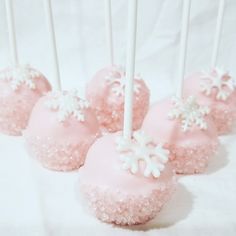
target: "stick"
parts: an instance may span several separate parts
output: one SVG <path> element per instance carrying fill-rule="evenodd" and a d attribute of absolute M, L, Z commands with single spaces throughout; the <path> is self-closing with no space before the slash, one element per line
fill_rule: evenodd
<path fill-rule="evenodd" d="M 214 41 L 212 57 L 211 62 L 212 69 L 213 68 L 216 66 L 217 62 L 218 54 L 219 50 L 220 38 L 222 30 L 222 25 L 224 13 L 225 4 L 225 0 L 220 0 L 219 3 L 218 13 L 216 27 L 215 37 Z"/>
<path fill-rule="evenodd" d="M 5 0 L 6 10 L 7 21 L 8 27 L 9 41 L 11 53 L 12 63 L 13 61 L 14 66 L 16 66 L 19 64 L 18 57 L 17 47 L 16 36 L 15 29 L 14 14 L 12 2 L 12 0 Z"/>
<path fill-rule="evenodd" d="M 108 46 L 109 62 L 112 66 L 114 62 L 113 42 L 113 38 L 112 25 L 112 15 L 111 4 L 111 0 L 104 0 L 105 6 L 105 17 L 106 33 L 106 37 Z"/>
<path fill-rule="evenodd" d="M 137 0 L 129 0 L 128 17 L 128 41 L 127 48 L 126 69 L 126 79 L 125 94 L 124 119 L 124 123 L 123 132 L 124 138 L 130 140 L 132 136 L 132 132 L 133 104 L 133 82 L 135 67 L 135 61 L 136 39 L 137 17 Z"/>
<path fill-rule="evenodd" d="M 46 21 L 47 23 L 50 40 L 50 45 L 53 58 L 54 77 L 55 81 L 54 80 L 54 85 L 56 89 L 61 90 L 61 85 L 60 74 L 58 58 L 57 52 L 57 48 L 55 34 L 53 19 L 52 13 L 51 0 L 44 0 L 44 3 L 46 15 Z"/>
<path fill-rule="evenodd" d="M 183 9 L 182 22 L 181 31 L 180 48 L 178 72 L 177 88 L 177 95 L 176 93 L 177 98 L 182 98 L 183 83 L 184 79 L 185 70 L 186 58 L 187 44 L 188 36 L 189 22 L 190 12 L 191 0 L 183 0 Z"/>

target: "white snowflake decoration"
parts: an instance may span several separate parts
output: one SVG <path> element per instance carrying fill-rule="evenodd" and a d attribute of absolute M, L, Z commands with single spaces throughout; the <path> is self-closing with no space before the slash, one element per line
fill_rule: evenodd
<path fill-rule="evenodd" d="M 109 75 L 106 77 L 106 81 L 107 81 L 109 85 L 113 86 L 112 89 L 116 96 L 124 96 L 126 82 L 125 77 L 125 73 L 123 68 L 121 67 L 116 67 L 113 72 L 112 70 Z M 140 88 L 141 88 L 140 84 L 139 84 L 134 81 L 134 93 L 137 94 L 140 92 Z M 137 80 L 141 80 L 141 76 L 139 75 L 138 75 L 134 77 Z M 115 73 L 119 73 L 120 77 L 118 78 L 114 76 Z"/>
<path fill-rule="evenodd" d="M 71 116 L 75 117 L 78 121 L 83 122 L 85 121 L 84 110 L 85 109 L 89 108 L 89 102 L 80 98 L 79 99 L 78 93 L 77 91 L 61 92 L 57 91 L 52 93 L 52 98 L 51 100 L 46 102 L 46 106 L 51 109 L 59 111 L 58 112 L 58 118 L 61 123 Z"/>
<path fill-rule="evenodd" d="M 204 118 L 210 111 L 208 107 L 206 106 L 201 106 L 197 103 L 195 97 L 191 96 L 184 101 L 180 99 L 174 98 L 173 101 L 174 106 L 173 111 L 172 109 L 168 115 L 169 119 L 180 119 L 182 124 L 182 129 L 185 133 L 187 131 L 194 125 L 198 126 L 200 129 L 205 130 L 207 129 L 207 123 Z"/>
<path fill-rule="evenodd" d="M 33 90 L 36 89 L 36 85 L 33 79 L 38 77 L 42 75 L 38 72 L 39 71 L 34 70 L 28 65 L 19 65 L 12 69 L 6 70 L 0 73 L 0 79 L 10 81 L 11 86 L 14 91 L 18 89 L 22 84 L 24 84 L 29 88 Z"/>
<path fill-rule="evenodd" d="M 119 151 L 121 160 L 123 163 L 122 167 L 126 170 L 130 170 L 134 174 L 140 170 L 140 166 L 141 162 L 145 162 L 145 167 L 143 175 L 146 177 L 152 176 L 157 179 L 160 175 L 161 171 L 163 171 L 165 167 L 165 164 L 168 160 L 169 151 L 165 149 L 160 145 L 157 146 L 153 143 L 151 138 L 147 136 L 141 131 L 136 131 L 133 135 L 133 139 L 130 141 L 128 141 L 122 137 L 118 137 L 116 144 L 117 151 Z"/>
<path fill-rule="evenodd" d="M 234 90 L 235 88 L 234 82 L 232 78 L 229 74 L 229 73 L 222 69 L 218 68 L 214 68 L 213 73 L 212 72 L 210 73 L 204 72 L 203 76 L 201 78 L 205 80 L 201 83 L 201 91 L 207 95 L 207 96 L 211 95 L 213 88 L 217 88 L 217 90 L 216 99 L 224 101 L 229 97 Z"/>

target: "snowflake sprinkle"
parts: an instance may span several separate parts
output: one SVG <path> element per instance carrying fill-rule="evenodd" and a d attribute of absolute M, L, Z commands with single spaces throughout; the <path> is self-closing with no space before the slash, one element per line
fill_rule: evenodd
<path fill-rule="evenodd" d="M 196 99 L 192 96 L 190 96 L 184 101 L 180 99 L 174 98 L 173 101 L 174 107 L 172 111 L 168 115 L 170 119 L 180 119 L 182 123 L 182 128 L 185 133 L 188 130 L 194 125 L 198 126 L 201 129 L 206 130 L 207 128 L 207 123 L 204 118 L 210 111 L 208 107 L 204 107 L 199 105 L 196 101 Z"/>
<path fill-rule="evenodd" d="M 217 90 L 216 99 L 225 101 L 231 94 L 234 90 L 235 89 L 234 84 L 234 82 L 232 78 L 229 74 L 229 73 L 219 68 L 214 68 L 214 70 L 210 73 L 204 72 L 204 74 L 201 78 L 204 80 L 201 85 L 201 91 L 207 95 L 207 96 L 211 95 L 213 88 L 216 88 Z"/>
<path fill-rule="evenodd" d="M 169 151 L 165 149 L 160 145 L 157 146 L 153 143 L 151 138 L 147 136 L 141 131 L 137 131 L 133 133 L 133 138 L 130 142 L 122 137 L 119 137 L 116 143 L 117 144 L 116 148 L 120 153 L 121 160 L 123 163 L 123 169 L 130 170 L 134 174 L 138 172 L 141 169 L 140 166 L 141 163 L 145 163 L 145 167 L 143 175 L 146 177 L 150 177 L 151 175 L 155 178 L 159 178 L 161 171 L 163 171 L 165 167 L 165 164 L 168 160 Z"/>
<path fill-rule="evenodd" d="M 89 104 L 86 100 L 82 100 L 78 95 L 78 93 L 75 89 L 75 91 L 65 92 L 61 92 L 57 91 L 52 93 L 52 98 L 51 100 L 46 102 L 46 106 L 51 109 L 59 111 L 58 112 L 58 118 L 60 122 L 61 122 L 65 121 L 68 117 L 72 116 L 76 118 L 79 121 L 83 122 L 85 121 L 84 112 L 83 110 L 89 108 Z"/>
<path fill-rule="evenodd" d="M 5 80 L 10 81 L 12 89 L 15 90 L 16 90 L 23 84 L 27 85 L 29 88 L 33 90 L 37 88 L 33 79 L 38 77 L 42 75 L 37 71 L 33 69 L 28 65 L 22 65 L 20 66 L 16 66 L 16 67 L 12 69 L 8 69 L 0 73 L 0 79 L 4 79 Z"/>
<path fill-rule="evenodd" d="M 125 86 L 126 81 L 125 78 L 125 72 L 123 68 L 121 67 L 116 67 L 113 72 L 112 70 L 109 75 L 106 78 L 107 81 L 109 85 L 113 86 L 112 89 L 112 90 L 116 95 L 117 96 L 124 96 Z M 134 82 L 134 93 L 138 94 L 140 91 L 141 86 L 135 80 Z M 140 80 L 142 76 L 138 75 L 134 77 L 136 80 Z M 118 72 L 119 76 L 118 78 L 115 76 Z"/>

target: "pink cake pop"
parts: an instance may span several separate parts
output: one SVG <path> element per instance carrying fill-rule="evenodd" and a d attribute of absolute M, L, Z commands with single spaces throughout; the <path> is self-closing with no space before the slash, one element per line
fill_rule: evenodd
<path fill-rule="evenodd" d="M 38 71 L 27 65 L 25 66 L 19 66 L 12 68 L 8 68 L 0 72 L 0 86 L 1 90 L 0 99 L 0 132 L 10 135 L 22 135 L 22 130 L 26 128 L 32 109 L 39 98 L 51 90 L 51 86 L 43 75 Z"/>
<path fill-rule="evenodd" d="M 228 72 L 216 66 L 219 53 L 219 47 L 222 28 L 223 19 L 225 4 L 225 0 L 219 0 L 219 8 L 216 26 L 216 30 L 214 42 L 213 46 L 212 61 L 211 63 L 212 69 L 207 72 L 196 73 L 190 76 L 188 76 L 185 82 L 184 91 L 185 96 L 192 94 L 196 96 L 199 103 L 209 106 L 211 111 L 210 113 L 217 128 L 218 134 L 225 134 L 231 131 L 236 123 L 236 89 L 235 84 L 232 78 Z"/>
<path fill-rule="evenodd" d="M 18 60 L 17 48 L 15 31 L 14 22 L 14 17 L 13 8 L 11 0 L 6 2 L 6 11 L 9 35 L 9 39 L 10 47 L 12 55 L 12 60 L 15 66 L 7 68 L 1 71 L 0 72 L 0 87 L 1 91 L 0 98 L 0 132 L 10 135 L 21 135 L 23 130 L 26 126 L 32 109 L 38 99 L 46 93 L 51 90 L 51 86 L 46 79 L 43 74 L 28 65 L 19 65 Z"/>
<path fill-rule="evenodd" d="M 176 180 L 172 169 L 169 164 L 165 164 L 168 159 L 168 151 L 159 146 L 155 146 L 153 142 L 141 132 L 135 131 L 134 137 L 130 143 L 120 137 L 120 132 L 106 135 L 97 140 L 91 147 L 86 158 L 85 165 L 79 170 L 79 188 L 84 199 L 89 202 L 89 207 L 99 220 L 109 223 L 121 225 L 131 225 L 144 223 L 154 218 L 168 200 L 175 189 Z"/>
<path fill-rule="evenodd" d="M 145 132 L 153 138 L 155 142 L 164 144 L 164 147 L 170 150 L 170 159 L 175 169 L 178 174 L 191 174 L 203 172 L 207 166 L 211 157 L 216 153 L 219 143 L 215 126 L 211 118 L 208 114 L 210 110 L 206 107 L 202 107 L 197 104 L 193 97 L 189 97 L 185 102 L 180 102 L 177 98 L 177 100 L 166 99 L 156 103 L 152 106 L 144 120 L 142 128 Z"/>
<path fill-rule="evenodd" d="M 225 134 L 231 131 L 236 123 L 236 88 L 233 80 L 231 76 L 226 72 L 218 68 L 214 68 L 213 70 L 208 73 L 196 73 L 186 78 L 184 88 L 184 92 L 185 96 L 192 94 L 196 96 L 199 103 L 209 106 L 211 115 L 216 126 L 218 134 Z"/>
<path fill-rule="evenodd" d="M 216 129 L 209 115 L 209 108 L 206 106 L 200 106 L 193 96 L 185 97 L 183 95 L 183 82 L 185 66 L 188 31 L 188 26 L 190 10 L 190 0 L 185 0 L 183 3 L 183 12 L 180 48 L 180 53 L 177 97 L 171 101 L 171 99 L 166 99 L 160 102 L 155 103 L 150 109 L 144 120 L 142 128 L 148 135 L 152 136 L 155 142 L 161 143 L 170 150 L 170 158 L 177 173 L 182 174 L 190 174 L 199 173 L 204 171 L 210 159 L 215 153 L 218 146 L 218 142 Z"/>
<path fill-rule="evenodd" d="M 79 168 L 83 163 L 89 147 L 100 134 L 98 123 L 95 115 L 89 107 L 88 102 L 79 98 L 76 91 L 66 92 L 58 92 L 49 93 L 38 101 L 33 109 L 27 128 L 24 133 L 24 135 L 30 155 L 34 157 L 40 161 L 44 167 L 55 170 L 66 171 Z"/>
<path fill-rule="evenodd" d="M 51 48 L 53 53 L 55 78 L 58 91 L 54 91 L 39 99 L 32 112 L 28 125 L 24 134 L 27 147 L 31 156 L 32 156 L 39 160 L 44 167 L 55 170 L 62 171 L 67 171 L 79 168 L 83 163 L 89 147 L 100 134 L 98 123 L 94 112 L 91 110 L 87 101 L 80 98 L 77 91 L 61 91 L 60 75 L 55 36 L 52 14 L 51 1 L 49 0 L 45 0 L 45 6 L 51 45 Z"/>
<path fill-rule="evenodd" d="M 87 85 L 86 96 L 92 107 L 95 111 L 101 128 L 103 131 L 114 132 L 121 130 L 123 125 L 124 101 L 125 73 L 124 69 L 119 66 L 114 65 L 113 35 L 112 26 L 112 18 L 111 1 L 107 0 L 105 2 L 105 16 L 107 52 L 110 66 L 108 66 L 98 71 Z M 133 118 L 133 129 L 139 129 L 146 114 L 149 106 L 149 90 L 146 85 L 144 81 L 139 77 L 141 76 L 136 76 L 134 82 L 134 95 Z"/>
<path fill-rule="evenodd" d="M 135 48 L 135 44 L 137 12 L 137 0 L 129 0 L 129 34 L 127 60 L 127 71 L 125 87 L 124 131 L 106 135 L 97 140 L 89 149 L 85 164 L 80 170 L 79 175 L 79 182 L 80 190 L 84 199 L 88 202 L 91 209 L 98 219 L 105 222 L 121 225 L 131 225 L 144 223 L 156 216 L 156 215 L 169 198 L 173 191 L 175 186 L 175 178 L 172 168 L 167 164 L 169 152 L 160 145 L 156 145 L 151 138 L 146 136 L 143 132 L 137 131 L 132 135 L 132 106 L 134 97 L 133 84 Z"/>
<path fill-rule="evenodd" d="M 91 106 L 95 111 L 99 123 L 101 128 L 106 131 L 113 132 L 121 130 L 123 125 L 124 103 L 125 72 L 122 68 L 115 66 L 111 66 L 98 71 L 96 74 L 87 86 L 87 90 L 86 92 L 88 101 L 90 102 Z M 150 94 L 148 89 L 144 81 L 137 75 L 134 79 L 134 94 L 133 117 L 133 129 L 138 129 L 141 125 L 146 114 L 148 110 L 149 104 L 149 98 Z"/>

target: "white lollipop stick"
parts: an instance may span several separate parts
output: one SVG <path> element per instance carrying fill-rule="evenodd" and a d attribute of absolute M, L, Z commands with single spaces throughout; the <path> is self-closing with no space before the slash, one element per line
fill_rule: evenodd
<path fill-rule="evenodd" d="M 18 61 L 17 43 L 16 42 L 15 26 L 14 17 L 14 13 L 12 4 L 12 0 L 5 0 L 6 10 L 7 21 L 8 27 L 9 40 L 11 53 L 12 61 L 15 66 L 17 66 L 19 62 Z"/>
<path fill-rule="evenodd" d="M 137 0 L 129 0 L 128 17 L 128 35 L 127 48 L 126 69 L 126 75 L 125 94 L 124 115 L 124 123 L 123 132 L 124 138 L 130 140 L 132 136 L 132 132 L 133 104 L 133 82 L 135 67 L 135 60 L 136 38 L 137 16 Z"/>
<path fill-rule="evenodd" d="M 109 61 L 109 62 L 112 66 L 114 62 L 113 43 L 113 39 L 112 24 L 112 15 L 111 4 L 111 0 L 104 0 L 105 6 L 105 17 L 106 31 L 106 35 L 108 47 Z"/>
<path fill-rule="evenodd" d="M 218 54 L 219 50 L 220 38 L 222 30 L 222 25 L 224 13 L 225 4 L 225 0 L 220 0 L 219 3 L 218 13 L 216 27 L 215 38 L 213 48 L 213 52 L 212 54 L 211 65 L 213 69 L 216 65 L 217 63 Z"/>
<path fill-rule="evenodd" d="M 184 79 L 185 70 L 186 58 L 187 44 L 188 36 L 189 22 L 190 12 L 191 0 L 183 0 L 183 7 L 182 24 L 181 31 L 180 48 L 179 61 L 177 79 L 177 95 L 176 93 L 177 98 L 182 98 L 183 83 Z"/>
<path fill-rule="evenodd" d="M 52 13 L 51 0 L 44 0 L 45 9 L 46 15 L 46 19 L 49 33 L 50 39 L 50 45 L 53 56 L 53 60 L 54 74 L 55 83 L 54 85 L 56 89 L 61 90 L 61 84 L 59 66 L 57 51 L 57 48 L 55 34 L 53 19 Z"/>

